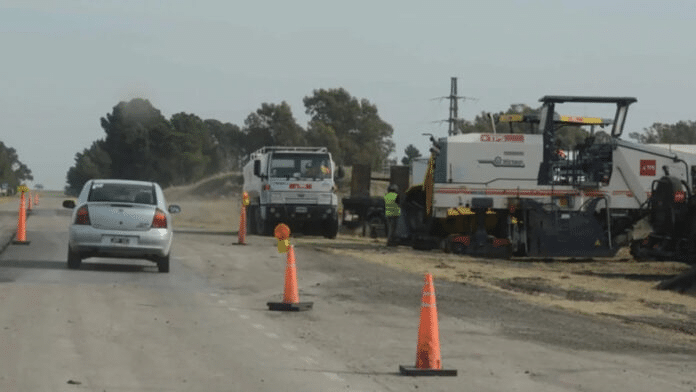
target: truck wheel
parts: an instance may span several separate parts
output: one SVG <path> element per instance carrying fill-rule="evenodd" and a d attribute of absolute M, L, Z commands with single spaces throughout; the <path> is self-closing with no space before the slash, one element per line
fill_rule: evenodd
<path fill-rule="evenodd" d="M 258 208 L 257 207 L 255 216 L 256 230 L 256 234 L 264 236 L 266 236 L 270 235 L 270 232 L 268 222 L 267 222 L 261 217 L 260 208 Z"/>
<path fill-rule="evenodd" d="M 256 211 L 257 207 L 255 206 L 248 206 L 247 211 L 247 233 L 250 234 L 256 234 Z"/>
<path fill-rule="evenodd" d="M 325 238 L 332 239 L 336 238 L 338 231 L 338 220 L 328 220 L 324 222 L 324 226 L 325 225 L 323 234 Z"/>

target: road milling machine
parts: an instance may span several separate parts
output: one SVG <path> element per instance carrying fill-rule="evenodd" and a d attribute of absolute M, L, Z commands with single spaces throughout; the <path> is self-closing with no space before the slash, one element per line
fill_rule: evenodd
<path fill-rule="evenodd" d="M 696 151 L 687 146 L 654 145 L 634 143 L 621 139 L 628 109 L 637 99 L 626 97 L 543 96 L 541 111 L 536 115 L 505 115 L 500 120 L 530 123 L 534 133 L 474 133 L 453 135 L 437 139 L 431 135 L 431 154 L 425 168 L 411 168 L 425 173 L 423 183 L 409 188 L 402 202 L 402 213 L 397 231 L 401 243 L 420 249 L 442 248 L 451 252 L 494 257 L 526 256 L 535 257 L 590 257 L 613 256 L 622 247 L 630 244 L 634 256 L 642 258 L 691 261 L 696 234 L 696 198 L 692 198 L 696 164 Z M 556 107 L 563 103 L 616 105 L 613 119 L 578 116 L 563 116 L 556 114 Z M 559 150 L 556 131 L 568 125 L 590 127 L 589 137 L 571 150 Z M 647 237 L 634 239 L 634 226 L 645 217 L 653 230 Z"/>

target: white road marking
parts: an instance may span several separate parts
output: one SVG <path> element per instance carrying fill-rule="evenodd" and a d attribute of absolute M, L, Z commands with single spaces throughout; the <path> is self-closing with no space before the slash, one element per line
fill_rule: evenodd
<path fill-rule="evenodd" d="M 218 303 L 221 304 L 226 304 L 227 302 L 226 300 L 222 299 L 218 300 Z"/>
<path fill-rule="evenodd" d="M 282 343 L 282 347 L 286 349 L 287 350 L 292 351 L 296 351 L 298 350 L 296 346 L 293 345 L 288 343 L 284 343 L 283 345 Z"/>
<path fill-rule="evenodd" d="M 261 330 L 265 328 L 264 325 L 260 324 L 252 324 L 253 327 L 258 330 Z"/>
<path fill-rule="evenodd" d="M 233 311 L 238 311 L 239 309 L 232 307 L 228 307 L 229 310 L 235 312 Z"/>
<path fill-rule="evenodd" d="M 276 334 L 271 332 L 267 332 L 266 335 L 267 337 L 276 339 L 280 337 Z"/>
<path fill-rule="evenodd" d="M 251 317 L 245 314 L 240 314 L 239 317 L 246 320 L 250 318 Z"/>
<path fill-rule="evenodd" d="M 216 293 L 210 293 L 209 295 L 212 297 L 216 297 L 220 295 Z"/>

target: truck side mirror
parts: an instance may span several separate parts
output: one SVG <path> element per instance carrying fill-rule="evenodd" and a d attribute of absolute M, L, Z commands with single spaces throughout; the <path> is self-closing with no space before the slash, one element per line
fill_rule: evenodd
<path fill-rule="evenodd" d="M 255 160 L 254 163 L 254 169 L 253 174 L 258 177 L 261 177 L 261 164 L 260 160 Z"/>
<path fill-rule="evenodd" d="M 339 180 L 345 177 L 345 172 L 343 166 L 339 166 L 336 172 L 335 180 Z"/>

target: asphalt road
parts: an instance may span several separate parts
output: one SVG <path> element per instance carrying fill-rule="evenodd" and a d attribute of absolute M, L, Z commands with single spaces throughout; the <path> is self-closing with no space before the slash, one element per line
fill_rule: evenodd
<path fill-rule="evenodd" d="M 299 246 L 296 250 L 300 300 L 315 302 L 312 311 L 294 313 L 270 312 L 265 302 L 281 300 L 286 256 L 277 252 L 274 239 L 250 235 L 247 245 L 236 245 L 236 236 L 176 232 L 170 274 L 158 274 L 155 264 L 142 260 L 86 259 L 80 271 L 66 269 L 68 210 L 60 208 L 61 199 L 44 197 L 26 222 L 29 245 L 9 245 L 0 256 L 0 391 L 407 391 L 696 391 L 696 343 L 657 330 L 520 303 L 508 296 L 465 285 L 435 281 L 444 367 L 458 369 L 458 377 L 415 378 L 398 375 L 398 365 L 414 366 L 423 278 L 352 258 L 331 255 L 318 248 Z M 16 206 L 14 201 L 0 205 L 2 234 L 16 229 Z"/>

